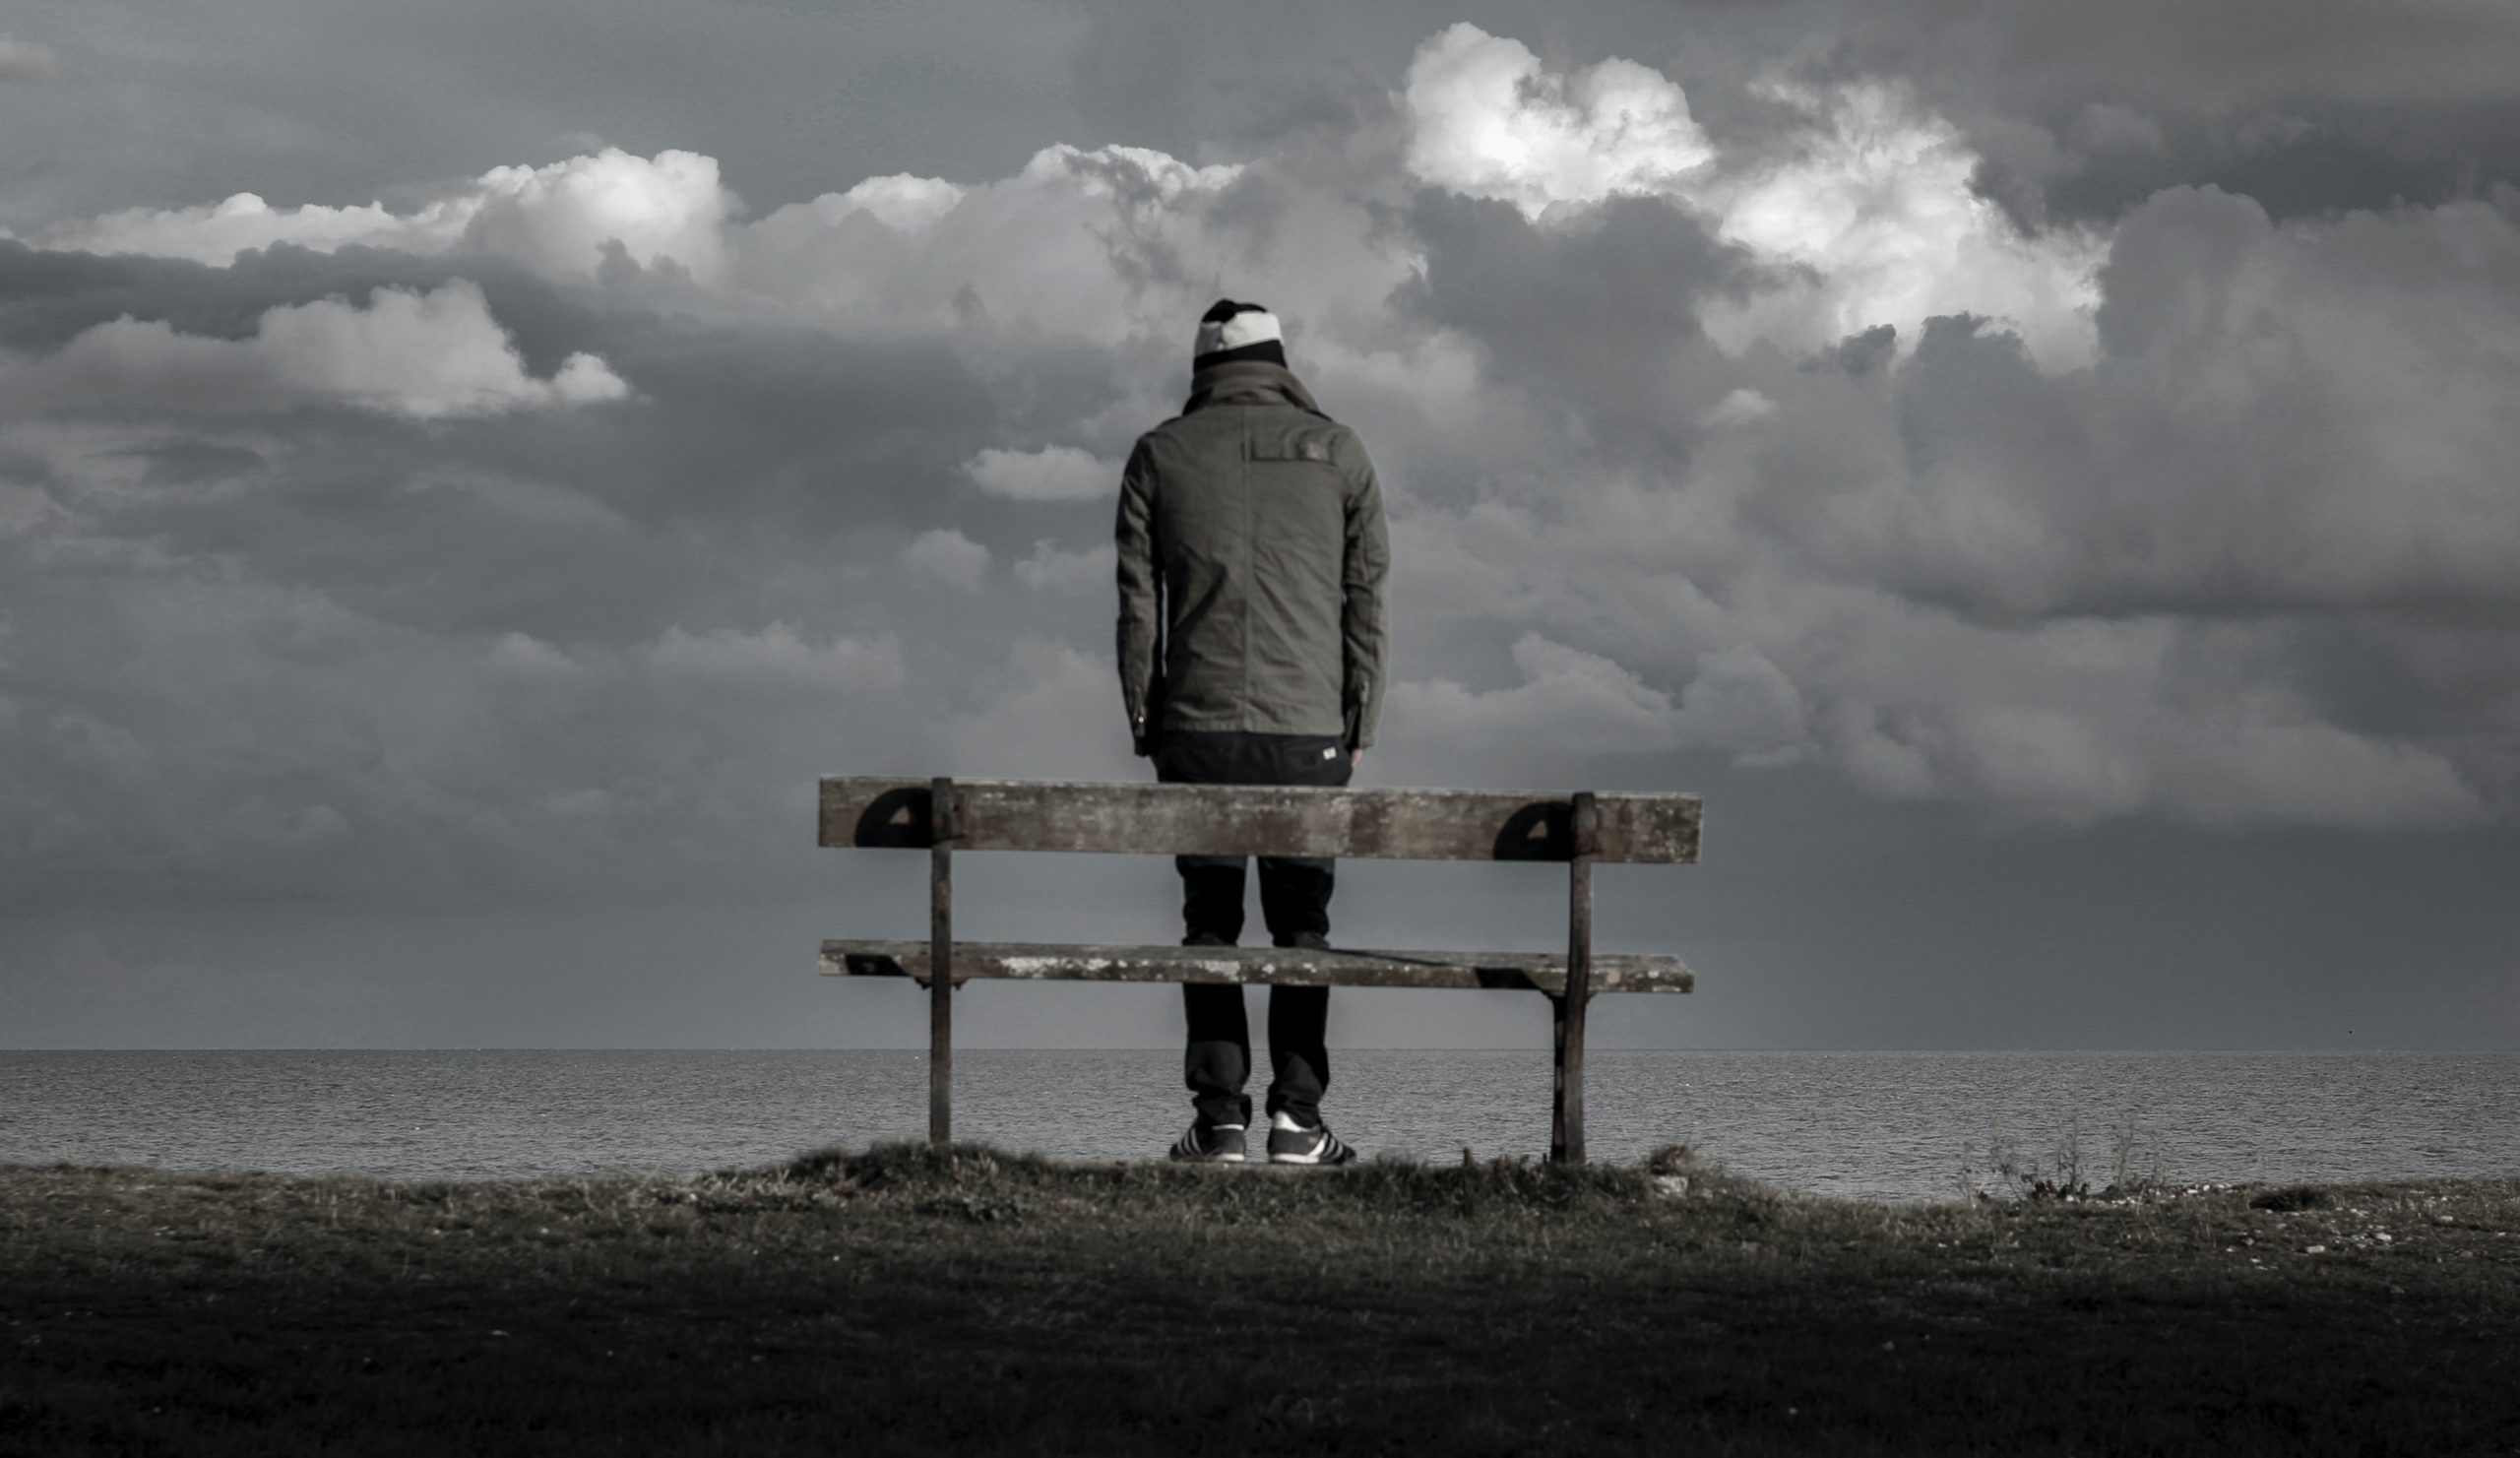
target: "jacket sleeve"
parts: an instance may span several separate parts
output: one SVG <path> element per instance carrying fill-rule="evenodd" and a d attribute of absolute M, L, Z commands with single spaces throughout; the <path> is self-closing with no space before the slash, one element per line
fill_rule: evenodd
<path fill-rule="evenodd" d="M 1137 754 L 1150 754 L 1160 727 L 1161 693 L 1162 576 L 1155 539 L 1154 487 L 1149 451 L 1142 440 L 1133 451 L 1121 480 L 1115 535 L 1118 599 L 1117 655 L 1124 710 Z"/>
<path fill-rule="evenodd" d="M 1369 459 L 1357 444 L 1346 511 L 1342 628 L 1344 665 L 1343 697 L 1347 743 L 1360 751 L 1373 743 L 1382 703 L 1387 670 L 1387 588 L 1389 548 L 1379 485 Z"/>

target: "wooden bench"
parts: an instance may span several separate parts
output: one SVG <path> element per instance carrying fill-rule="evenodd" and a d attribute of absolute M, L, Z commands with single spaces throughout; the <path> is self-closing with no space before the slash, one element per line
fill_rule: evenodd
<path fill-rule="evenodd" d="M 930 936 L 920 941 L 829 940 L 820 953 L 824 975 L 909 977 L 930 988 L 930 1140 L 942 1145 L 950 1138 L 951 990 L 971 978 L 1532 989 L 1552 1003 L 1554 1069 L 1550 1158 L 1578 1164 L 1585 1158 L 1582 1078 L 1586 1007 L 1602 991 L 1690 991 L 1694 978 L 1675 956 L 1597 953 L 1592 948 L 1591 867 L 1597 862 L 1693 862 L 1697 857 L 1702 804 L 1691 793 L 1580 793 L 1552 796 L 1527 792 L 837 778 L 822 779 L 818 837 L 822 847 L 926 850 L 930 855 Z M 951 856 L 958 850 L 1547 861 L 1570 866 L 1568 938 L 1566 954 L 957 943 L 952 934 Z"/>

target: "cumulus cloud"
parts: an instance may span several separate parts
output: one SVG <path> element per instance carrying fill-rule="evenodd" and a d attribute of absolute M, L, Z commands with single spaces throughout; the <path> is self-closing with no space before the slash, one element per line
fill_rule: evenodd
<path fill-rule="evenodd" d="M 1064 446 L 1050 446 L 1030 453 L 985 448 L 964 464 L 962 473 L 985 493 L 1009 499 L 1053 502 L 1097 500 L 1115 496 L 1120 469 L 1082 450 Z"/>
<path fill-rule="evenodd" d="M 41 43 L 18 39 L 6 33 L 0 33 L 0 84 L 12 83 L 41 85 L 58 79 L 65 71 L 56 52 Z"/>
<path fill-rule="evenodd" d="M 180 333 L 162 321 L 124 317 L 83 330 L 57 352 L 34 361 L 0 362 L 14 411 L 39 411 L 102 405 L 138 405 L 196 411 L 273 411 L 300 405 L 328 405 L 423 420 L 583 405 L 624 399 L 629 389 L 603 360 L 588 352 L 571 353 L 549 379 L 532 378 L 478 286 L 459 279 L 425 294 L 405 289 L 377 287 L 362 308 L 337 297 L 267 309 L 247 338 L 230 340 Z"/>
<path fill-rule="evenodd" d="M 1679 88 L 1652 69 L 1615 57 L 1566 74 L 1550 73 L 1527 46 L 1465 22 L 1454 25 L 1419 46 L 1410 66 L 1403 100 L 1411 125 L 1407 162 L 1422 178 L 1465 194 L 1510 202 L 1534 218 L 1553 204 L 1593 202 L 1616 192 L 1668 192 L 1714 157 Z"/>
<path fill-rule="evenodd" d="M 1185 255 L 1214 255 L 1218 242 L 1202 225 L 1203 213 L 1243 173 L 1237 165 L 1195 166 L 1153 150 L 1116 145 L 1087 150 L 1059 144 L 1040 150 L 1012 177 L 967 187 L 932 179 L 892 177 L 781 209 L 727 233 L 730 268 L 741 290 L 843 328 L 989 324 L 1001 329 L 1114 347 L 1161 322 L 1178 328 L 1171 285 L 1185 298 L 1208 281 L 1184 275 Z"/>
<path fill-rule="evenodd" d="M 913 539 L 903 551 L 901 560 L 908 568 L 965 592 L 980 592 L 992 557 L 988 548 L 949 527 L 926 531 Z"/>
<path fill-rule="evenodd" d="M 823 194 L 805 203 L 785 206 L 749 229 L 767 247 L 777 248 L 779 239 L 796 241 L 846 224 L 853 217 L 860 217 L 902 235 L 914 235 L 935 224 L 963 199 L 969 189 L 945 179 L 904 173 L 868 178 L 841 192 Z"/>
<path fill-rule="evenodd" d="M 1974 321 L 1942 320 L 1879 399 L 1918 447 L 1871 470 L 1841 458 L 1848 475 L 1802 498 L 1817 509 L 1806 540 L 1853 571 L 1857 563 L 1921 597 L 1956 597 L 1988 613 L 2165 611 L 2215 614 L 2401 608 L 2500 614 L 2519 604 L 2507 567 L 2520 557 L 2520 509 L 2494 483 L 2520 433 L 2494 403 L 2520 384 L 2509 342 L 2520 337 L 2520 226 L 2509 213 L 2478 202 L 2277 225 L 2255 202 L 2207 189 L 2160 193 L 2122 222 L 2104 273 L 2100 370 L 2052 380 L 2028 367 L 2012 340 Z"/>
<path fill-rule="evenodd" d="M 2090 315 L 2098 300 L 2092 277 L 2105 241 L 2087 232 L 2059 228 L 2030 237 L 1973 185 L 1980 158 L 1953 124 L 1924 110 L 1898 85 L 1867 82 L 1829 92 L 1774 86 L 1771 95 L 1805 112 L 1807 125 L 1783 158 L 1753 160 L 1710 180 L 1696 196 L 1721 215 L 1720 233 L 1768 259 L 1797 268 L 1804 284 L 1710 311 L 1709 330 L 1736 349 L 1761 337 L 1804 351 L 1881 323 L 1911 335 L 1929 316 L 1960 313 L 1988 315 L 2020 333 L 2040 361 L 2055 369 L 2088 363 L 2092 353 Z"/>
<path fill-rule="evenodd" d="M 1768 768 L 1799 760 L 1806 744 L 1805 705 L 1791 679 L 1755 648 L 1743 643 L 1702 657 L 1677 698 L 1609 658 L 1528 632 L 1514 643 L 1510 656 L 1521 681 L 1509 687 L 1478 691 L 1442 678 L 1410 680 L 1394 686 L 1394 733 L 1458 747 L 1492 751 L 1505 748 L 1544 764 L 1550 756 L 1655 755 L 1685 748 L 1728 750 L 1743 763 Z"/>
<path fill-rule="evenodd" d="M 542 166 L 501 166 L 446 189 L 408 213 L 394 213 L 381 204 L 273 206 L 254 193 L 236 193 L 218 203 L 171 209 L 130 209 L 39 228 L 27 239 L 37 247 L 107 254 L 140 253 L 224 266 L 241 250 L 285 243 L 325 252 L 355 245 L 417 253 L 491 252 L 563 276 L 593 276 L 615 244 L 626 261 L 713 279 L 723 271 L 724 225 L 739 204 L 720 182 L 717 159 L 681 150 L 664 150 L 648 159 L 608 148 Z"/>
<path fill-rule="evenodd" d="M 1395 686 L 1390 710 L 1395 735 L 1487 746 L 1544 746 L 1556 753 L 1591 755 L 1662 752 L 1683 743 L 1677 709 L 1669 693 L 1648 686 L 1635 673 L 1605 657 L 1571 648 L 1537 634 L 1526 634 L 1515 643 L 1511 654 L 1523 681 L 1509 688 L 1479 692 L 1441 678 L 1407 680 Z"/>
<path fill-rule="evenodd" d="M 1972 186 L 1980 158 L 1954 125 L 1922 108 L 1898 84 L 1867 80 L 1828 90 L 1767 82 L 1760 90 L 1768 103 L 1801 113 L 1800 126 L 1763 148 L 1724 157 L 1691 120 L 1682 89 L 1654 70 L 1617 58 L 1566 73 L 1550 72 L 1525 45 L 1461 23 L 1421 44 L 1403 100 L 1409 126 L 1408 164 L 1419 178 L 1467 196 L 1509 201 L 1530 218 L 1620 194 L 1666 196 L 1706 214 L 1720 237 L 1745 246 L 1793 285 L 1711 301 L 1706 327 L 1732 349 L 1762 339 L 1802 351 L 1882 323 L 1912 334 L 1930 315 L 1971 311 L 2004 320 L 2024 333 L 2041 358 L 2059 367 L 2087 362 L 2098 238 L 2065 231 L 2031 238 Z"/>
<path fill-rule="evenodd" d="M 1212 166 L 1142 148 L 1049 146 L 1001 178 L 874 177 L 748 218 L 705 157 L 609 153 L 488 173 L 410 207 L 228 204 L 109 215 L 37 231 L 49 248 L 150 252 L 211 268 L 0 248 L 0 282 L 44 305 L 4 310 L 16 413 L 0 455 L 0 655 L 44 658 L 0 704 L 7 761 L 74 788 L 0 812 L 0 857 L 24 866 L 86 835 L 82 796 L 197 773 L 259 808 L 181 838 L 234 834 L 294 869 L 416 804 L 453 846 L 673 823 L 724 831 L 835 764 L 928 770 L 938 744 L 999 773 L 1134 773 L 1119 740 L 1039 735 L 1047 718 L 1109 726 L 1108 545 L 1009 504 L 1103 500 L 1131 438 L 1179 407 L 1196 312 L 1221 292 L 1265 299 L 1286 318 L 1296 368 L 1372 448 L 1393 512 L 1399 662 L 1382 754 L 1424 784 L 1569 776 L 1589 757 L 1676 778 L 1697 760 L 1817 768 L 1884 797 L 1954 800 L 2061 824 L 2157 813 L 2215 823 L 2463 824 L 2520 803 L 2520 506 L 2508 491 L 2520 250 L 2508 195 L 2306 220 L 2212 189 L 2164 189 L 2100 232 L 2027 231 L 1972 191 L 1983 143 L 1882 78 L 1755 92 L 1755 124 L 1700 125 L 1675 80 L 1623 60 L 1546 66 L 1519 41 L 1454 27 L 1304 138 Z M 191 659 L 229 662 L 263 698 L 174 679 L 220 706 L 196 749 L 166 704 L 132 704 L 57 658 L 75 641 L 119 683 Z M 2149 156 L 2140 125 L 2094 110 L 2085 143 Z M 343 788 L 359 763 L 393 765 L 393 796 Z M 629 378 L 643 408 L 589 416 L 548 408 L 622 396 Z M 88 404 L 159 408 L 139 426 Z M 187 637 L 223 612 L 255 630 Z"/>

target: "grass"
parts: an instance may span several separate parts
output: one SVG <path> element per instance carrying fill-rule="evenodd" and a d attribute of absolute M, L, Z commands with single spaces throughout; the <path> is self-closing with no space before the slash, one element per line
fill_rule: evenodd
<path fill-rule="evenodd" d="M 1794 1198 L 1667 1152 L 1638 1168 L 1375 1163 L 1335 1172 L 1060 1165 L 968 1146 L 946 1155 L 905 1145 L 695 1178 L 407 1183 L 53 1167 L 0 1168 L 0 1453 L 1227 1453 L 1292 1450 L 1366 1453 L 2520 1453 L 2520 1179 L 2223 1190 L 2157 1198 L 1897 1206 Z"/>

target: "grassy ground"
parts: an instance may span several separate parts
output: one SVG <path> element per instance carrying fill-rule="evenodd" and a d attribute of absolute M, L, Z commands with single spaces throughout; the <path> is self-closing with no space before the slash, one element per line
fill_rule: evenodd
<path fill-rule="evenodd" d="M 2196 1194 L 2138 1203 L 1897 1207 L 1790 1198 L 1668 1157 L 1654 1168 L 1373 1165 L 1336 1172 L 1055 1166 L 984 1152 L 892 1148 L 701 1179 L 410 1183 L 0 1167 L 0 1453 L 574 1452 L 772 1454 L 922 1452 L 1792 1453 L 2520 1453 L 2520 1179 Z"/>

